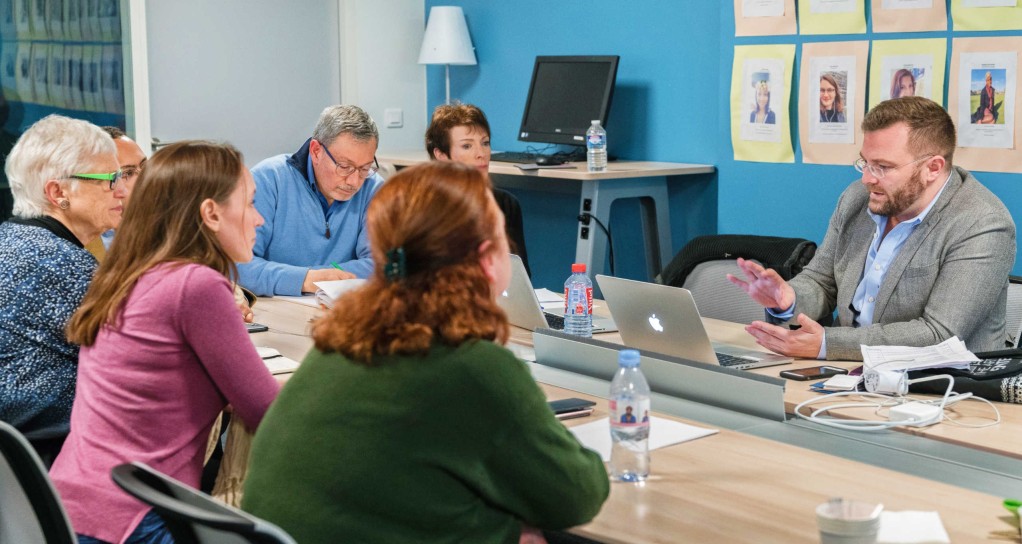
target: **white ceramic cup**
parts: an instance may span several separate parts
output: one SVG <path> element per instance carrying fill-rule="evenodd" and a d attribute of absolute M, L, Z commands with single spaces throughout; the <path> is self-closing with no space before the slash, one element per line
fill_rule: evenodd
<path fill-rule="evenodd" d="M 821 544 L 875 544 L 880 524 L 880 514 L 883 509 L 882 504 L 860 501 L 842 499 L 838 498 L 821 504 L 816 508 L 816 514 L 820 535 Z"/>

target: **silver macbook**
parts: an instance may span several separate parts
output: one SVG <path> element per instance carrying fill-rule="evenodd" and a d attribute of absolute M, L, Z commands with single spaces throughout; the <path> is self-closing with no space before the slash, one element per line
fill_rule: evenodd
<path fill-rule="evenodd" d="M 563 312 L 543 310 L 520 257 L 511 254 L 511 276 L 508 288 L 498 299 L 498 304 L 506 311 L 510 324 L 530 330 L 534 330 L 538 328 L 549 328 L 557 330 L 563 330 Z M 593 316 L 593 332 L 597 333 L 618 331 L 612 318 Z"/>
<path fill-rule="evenodd" d="M 793 358 L 726 344 L 712 344 L 708 336 L 691 293 L 686 289 L 601 275 L 596 275 L 597 281 L 614 319 L 619 326 L 622 340 L 627 346 L 709 364 L 716 364 L 740 370 L 792 363 Z"/>

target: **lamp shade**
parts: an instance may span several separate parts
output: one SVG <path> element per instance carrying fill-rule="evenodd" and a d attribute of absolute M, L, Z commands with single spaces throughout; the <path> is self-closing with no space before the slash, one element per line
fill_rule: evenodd
<path fill-rule="evenodd" d="M 455 6 L 435 6 L 431 9 L 420 52 L 418 64 L 477 65 L 476 58 L 462 8 Z"/>

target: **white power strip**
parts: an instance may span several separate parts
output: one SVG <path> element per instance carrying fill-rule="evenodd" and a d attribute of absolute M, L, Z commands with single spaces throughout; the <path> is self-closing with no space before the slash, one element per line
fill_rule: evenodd
<path fill-rule="evenodd" d="M 889 408 L 889 420 L 892 422 L 901 422 L 907 424 L 913 424 L 919 426 L 931 425 L 937 423 L 941 420 L 942 411 L 940 406 L 929 404 L 922 402 L 914 401 Z"/>

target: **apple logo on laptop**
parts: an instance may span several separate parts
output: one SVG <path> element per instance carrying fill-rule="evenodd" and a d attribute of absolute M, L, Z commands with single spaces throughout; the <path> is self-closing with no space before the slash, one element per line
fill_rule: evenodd
<path fill-rule="evenodd" d="M 507 289 L 502 292 L 502 296 L 506 298 L 509 297 Z"/>
<path fill-rule="evenodd" d="M 664 330 L 663 326 L 662 326 L 659 318 L 653 313 L 648 319 L 651 326 L 656 332 L 663 332 Z"/>

